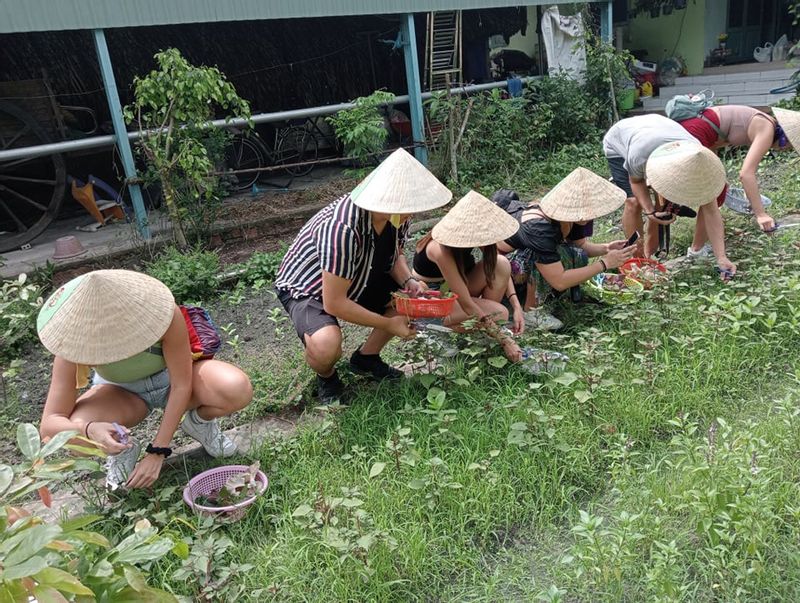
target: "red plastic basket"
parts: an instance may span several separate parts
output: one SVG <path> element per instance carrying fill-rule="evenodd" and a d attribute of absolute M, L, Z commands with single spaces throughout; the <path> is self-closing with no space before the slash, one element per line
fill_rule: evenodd
<path fill-rule="evenodd" d="M 655 260 L 647 258 L 632 258 L 621 265 L 619 269 L 620 273 L 627 275 L 632 267 L 651 266 L 663 273 L 667 273 L 667 267 Z"/>
<path fill-rule="evenodd" d="M 458 294 L 452 293 L 450 297 L 444 298 L 413 298 L 394 295 L 395 307 L 399 314 L 407 316 L 410 318 L 442 318 L 447 316 L 451 313 L 455 303 L 458 298 Z"/>
<path fill-rule="evenodd" d="M 638 280 L 642 283 L 645 289 L 651 289 L 660 281 L 658 280 L 651 281 L 638 274 L 634 273 L 633 268 L 645 266 L 649 266 L 662 273 L 663 274 L 667 274 L 667 267 L 655 260 L 647 258 L 632 258 L 619 267 L 619 271 L 620 273 Z"/>

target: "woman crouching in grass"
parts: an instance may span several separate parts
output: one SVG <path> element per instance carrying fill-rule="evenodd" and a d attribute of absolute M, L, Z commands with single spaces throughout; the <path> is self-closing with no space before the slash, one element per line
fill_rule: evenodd
<path fill-rule="evenodd" d="M 496 243 L 514 234 L 518 228 L 518 223 L 501 209 L 477 192 L 469 191 L 417 245 L 413 263 L 413 276 L 433 289 L 445 285 L 458 296 L 457 305 L 443 323 L 447 326 L 457 326 L 470 319 L 478 319 L 478 327 L 500 343 L 507 358 L 513 362 L 521 361 L 522 351 L 512 337 L 495 323 L 508 321 L 508 309 L 501 303 L 504 297 L 508 297 L 513 313 L 513 332 L 520 335 L 524 329 L 522 310 L 510 278 L 511 268 L 508 260 L 498 254 Z M 475 248 L 481 248 L 482 256 L 481 261 L 476 261 L 472 253 Z"/>
<path fill-rule="evenodd" d="M 625 203 L 625 194 L 610 182 L 584 168 L 577 168 L 557 185 L 537 204 L 524 205 L 513 191 L 503 189 L 495 193 L 493 200 L 520 223 L 518 232 L 498 244 L 499 251 L 509 254 L 514 282 L 527 287 L 524 303 L 526 326 L 543 330 L 557 330 L 564 324 L 545 310 L 545 304 L 567 290 L 571 291 L 571 301 L 580 301 L 580 285 L 600 273 L 620 266 L 634 255 L 635 246 L 625 246 L 625 239 L 603 244 L 590 242 L 590 237 L 593 231 L 593 220 L 613 212 Z M 588 264 L 589 257 L 600 257 L 596 263 Z"/>
<path fill-rule="evenodd" d="M 244 408 L 252 399 L 252 387 L 246 374 L 233 365 L 213 359 L 193 361 L 187 322 L 166 285 L 148 275 L 126 270 L 98 270 L 77 277 L 55 291 L 42 307 L 37 322 L 39 337 L 46 348 L 55 355 L 50 386 L 40 426 L 42 437 L 49 438 L 60 432 L 73 430 L 91 440 L 107 454 L 107 485 L 113 489 L 123 484 L 133 488 L 150 487 L 159 476 L 164 459 L 171 454 L 170 443 L 179 424 L 184 432 L 199 442 L 212 457 L 225 457 L 234 454 L 237 447 L 221 431 L 216 419 Z M 129 436 L 129 428 L 138 424 L 155 408 L 163 409 L 163 416 L 156 434 L 140 461 L 140 444 Z M 78 390 L 89 385 L 90 368 L 94 370 L 91 388 L 78 396 Z"/>

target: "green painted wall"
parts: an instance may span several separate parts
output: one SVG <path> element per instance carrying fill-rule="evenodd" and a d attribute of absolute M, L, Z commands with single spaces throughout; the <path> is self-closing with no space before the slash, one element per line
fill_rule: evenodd
<path fill-rule="evenodd" d="M 629 22 L 629 40 L 624 46 L 631 50 L 645 49 L 648 51 L 647 60 L 658 62 L 674 53 L 682 57 L 686 62 L 689 75 L 701 74 L 706 53 L 705 42 L 705 12 L 706 0 L 688 0 L 687 9 L 673 11 L 670 15 L 653 18 L 648 14 L 641 14 Z"/>

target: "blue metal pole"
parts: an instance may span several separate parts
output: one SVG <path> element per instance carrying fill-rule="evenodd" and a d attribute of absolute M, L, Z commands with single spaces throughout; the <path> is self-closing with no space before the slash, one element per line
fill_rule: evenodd
<path fill-rule="evenodd" d="M 122 160 L 126 178 L 132 180 L 137 178 L 137 174 L 130 142 L 124 120 L 110 57 L 103 29 L 95 29 L 94 34 L 94 40 L 104 86 L 114 129 L 116 141 Z M 147 214 L 139 185 L 130 183 L 128 187 L 132 201 L 138 230 L 145 240 L 150 240 L 150 233 Z"/>
<path fill-rule="evenodd" d="M 609 1 L 606 3 L 601 4 L 601 14 L 600 18 L 601 32 L 601 39 L 610 44 L 613 42 L 613 1 Z"/>
<path fill-rule="evenodd" d="M 414 18 L 413 13 L 406 13 L 401 19 L 401 32 L 404 54 L 410 111 L 413 140 L 415 144 L 424 144 L 425 139 L 424 132 L 424 119 L 422 101 L 422 96 L 416 40 Z M 414 148 L 416 158 L 426 166 L 428 161 L 427 150 L 426 146 L 418 146 Z"/>

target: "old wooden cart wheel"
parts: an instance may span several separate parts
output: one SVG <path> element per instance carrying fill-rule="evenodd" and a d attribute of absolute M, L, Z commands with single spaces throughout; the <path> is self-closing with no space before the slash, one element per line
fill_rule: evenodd
<path fill-rule="evenodd" d="M 0 252 L 17 249 L 40 234 L 57 216 L 65 193 L 66 170 L 62 154 L 53 154 L 0 161 Z M 0 150 L 51 143 L 51 139 L 33 118 L 14 104 L 0 100 Z"/>

